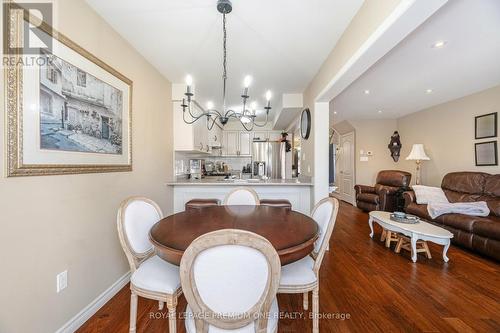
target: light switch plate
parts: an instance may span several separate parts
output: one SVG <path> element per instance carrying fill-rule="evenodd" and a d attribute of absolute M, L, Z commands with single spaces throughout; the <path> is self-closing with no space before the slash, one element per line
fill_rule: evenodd
<path fill-rule="evenodd" d="M 63 290 L 67 287 L 68 280 L 67 279 L 67 270 L 65 270 L 57 275 L 56 278 L 56 289 L 57 293 L 61 292 Z"/>

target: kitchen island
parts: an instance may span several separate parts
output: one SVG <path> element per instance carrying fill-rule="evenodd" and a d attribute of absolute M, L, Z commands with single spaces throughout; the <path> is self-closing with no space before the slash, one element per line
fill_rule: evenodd
<path fill-rule="evenodd" d="M 200 199 L 213 198 L 223 200 L 227 193 L 236 187 L 249 187 L 256 191 L 260 199 L 286 199 L 290 201 L 294 210 L 306 214 L 310 214 L 311 204 L 312 182 L 309 180 L 285 179 L 270 179 L 266 180 L 250 179 L 233 179 L 211 178 L 206 178 L 199 180 L 179 179 L 165 183 L 173 187 L 174 197 L 174 213 L 184 211 L 184 206 L 187 201 L 198 198 Z"/>

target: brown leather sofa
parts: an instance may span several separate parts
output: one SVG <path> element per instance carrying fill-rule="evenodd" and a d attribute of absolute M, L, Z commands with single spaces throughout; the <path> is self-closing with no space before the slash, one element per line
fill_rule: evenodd
<path fill-rule="evenodd" d="M 493 175 L 480 172 L 455 172 L 447 174 L 443 179 L 441 186 L 447 198 L 451 202 L 463 202 L 486 201 L 491 211 L 489 217 L 479 217 L 460 214 L 445 214 L 440 216 L 435 219 L 431 219 L 427 211 L 427 205 L 420 205 L 416 203 L 414 191 L 409 191 L 404 193 L 406 212 L 420 217 L 448 230 L 454 234 L 452 241 L 453 244 L 459 245 L 500 261 L 500 174 Z"/>
<path fill-rule="evenodd" d="M 394 211 L 397 206 L 397 192 L 402 188 L 406 188 L 409 186 L 411 178 L 411 174 L 405 171 L 393 170 L 383 170 L 378 173 L 375 186 L 355 185 L 357 207 L 368 212 L 376 210 L 389 211 Z"/>

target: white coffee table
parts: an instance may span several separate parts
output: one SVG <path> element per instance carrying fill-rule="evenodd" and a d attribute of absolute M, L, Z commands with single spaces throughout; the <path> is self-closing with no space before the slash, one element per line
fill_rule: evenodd
<path fill-rule="evenodd" d="M 448 263 L 449 259 L 446 255 L 453 234 L 447 230 L 426 222 L 421 219 L 419 223 L 413 224 L 409 224 L 397 222 L 390 219 L 390 212 L 378 211 L 373 211 L 369 213 L 370 238 L 374 236 L 373 227 L 373 222 L 377 223 L 385 229 L 403 234 L 411 238 L 412 261 L 416 263 L 417 259 L 416 244 L 418 240 L 430 241 L 437 244 L 444 246 L 443 253 L 443 260 Z"/>

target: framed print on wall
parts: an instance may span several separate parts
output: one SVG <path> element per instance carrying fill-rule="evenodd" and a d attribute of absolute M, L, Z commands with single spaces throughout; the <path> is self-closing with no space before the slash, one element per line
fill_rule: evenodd
<path fill-rule="evenodd" d="M 475 160 L 476 166 L 494 166 L 498 165 L 497 141 L 491 141 L 485 142 L 475 143 Z"/>
<path fill-rule="evenodd" d="M 9 66 L 5 66 L 6 83 L 5 87 L 7 119 L 6 123 L 7 143 L 7 162 L 6 173 L 8 177 L 132 171 L 132 138 L 131 134 L 132 116 L 132 81 L 121 74 L 44 22 L 37 22 L 41 40 L 51 40 L 51 49 L 40 49 L 36 57 L 26 55 L 20 51 L 16 54 L 9 54 L 16 60 Z M 24 45 L 25 29 L 26 23 L 38 19 L 30 15 L 28 11 L 12 11 L 8 13 L 10 21 L 10 38 L 20 39 L 9 43 L 17 45 Z M 28 63 L 30 58 L 37 59 Z"/>
<path fill-rule="evenodd" d="M 487 114 L 475 117 L 475 139 L 481 139 L 488 138 L 497 137 L 497 118 L 498 112 Z"/>

